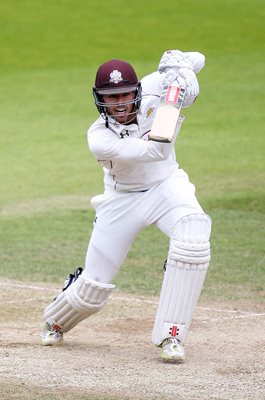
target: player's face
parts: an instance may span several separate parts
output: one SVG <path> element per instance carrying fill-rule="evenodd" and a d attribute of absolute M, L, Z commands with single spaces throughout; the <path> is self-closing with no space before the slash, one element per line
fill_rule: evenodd
<path fill-rule="evenodd" d="M 135 97 L 135 92 L 129 92 L 127 93 L 120 93 L 105 95 L 103 95 L 103 100 L 106 105 L 108 114 L 113 116 L 117 122 L 122 123 L 120 124 L 125 124 L 129 122 L 131 123 L 136 117 L 132 113 L 134 109 L 134 103 L 133 101 Z"/>

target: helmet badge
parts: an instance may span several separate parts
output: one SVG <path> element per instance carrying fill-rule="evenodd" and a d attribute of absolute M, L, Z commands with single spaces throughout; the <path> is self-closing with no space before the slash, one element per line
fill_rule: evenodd
<path fill-rule="evenodd" d="M 110 82 L 117 84 L 118 83 L 122 81 L 123 80 L 122 75 L 122 73 L 121 72 L 117 70 L 113 70 L 110 74 Z"/>

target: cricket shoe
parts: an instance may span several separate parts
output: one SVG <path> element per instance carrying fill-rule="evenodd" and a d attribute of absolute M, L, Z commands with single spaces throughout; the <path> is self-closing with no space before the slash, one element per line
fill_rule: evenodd
<path fill-rule="evenodd" d="M 183 345 L 175 338 L 171 337 L 164 340 L 161 345 L 162 349 L 161 354 L 161 358 L 165 361 L 170 362 L 181 363 L 185 361 L 185 353 Z"/>
<path fill-rule="evenodd" d="M 42 344 L 45 346 L 53 346 L 62 344 L 63 340 L 63 334 L 61 331 L 61 327 L 55 324 L 50 324 L 46 322 L 45 327 L 41 335 Z"/>

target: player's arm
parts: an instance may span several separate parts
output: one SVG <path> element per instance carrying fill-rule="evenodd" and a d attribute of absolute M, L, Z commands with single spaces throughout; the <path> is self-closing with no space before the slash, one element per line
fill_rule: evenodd
<path fill-rule="evenodd" d="M 171 153 L 174 142 L 170 143 L 157 143 L 150 141 L 145 141 L 138 138 L 131 137 L 127 137 L 123 139 L 120 139 L 110 131 L 105 130 L 101 131 L 90 132 L 88 139 L 89 149 L 99 161 L 108 161 L 116 160 L 123 161 L 127 163 L 144 162 L 152 162 L 167 159 L 170 153 Z M 180 118 L 177 125 L 176 132 L 176 136 L 180 128 L 184 118 Z"/>
<path fill-rule="evenodd" d="M 142 95 L 143 97 L 148 96 L 154 96 L 158 98 L 160 97 L 164 86 L 164 75 L 159 72 L 160 71 L 156 71 L 141 79 L 142 91 Z"/>

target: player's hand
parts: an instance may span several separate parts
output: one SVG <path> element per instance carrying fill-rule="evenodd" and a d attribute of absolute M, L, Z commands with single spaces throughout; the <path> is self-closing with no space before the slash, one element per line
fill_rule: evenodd
<path fill-rule="evenodd" d="M 195 73 L 191 70 L 187 68 L 180 68 L 177 72 L 173 69 L 168 70 L 163 76 L 163 80 L 162 82 L 164 86 L 174 85 L 182 87 L 185 89 L 185 95 L 182 106 L 184 108 L 190 107 L 194 102 L 199 94 L 199 86 L 197 78 Z"/>
<path fill-rule="evenodd" d="M 187 59 L 184 55 L 184 53 L 178 50 L 167 50 L 163 55 L 161 59 L 158 67 L 158 71 L 161 72 L 167 72 L 167 70 L 172 69 L 178 69 L 183 67 L 192 69 L 192 65 L 191 61 Z"/>
<path fill-rule="evenodd" d="M 187 68 L 191 70 L 197 74 L 204 66 L 205 62 L 205 57 L 202 53 L 196 52 L 182 52 L 179 50 L 168 50 L 163 54 L 158 67 L 158 71 L 161 73 L 166 72 L 170 69 L 177 70 L 181 68 Z"/>
<path fill-rule="evenodd" d="M 189 69 L 185 68 L 182 68 L 178 70 L 178 75 L 176 80 L 181 87 L 185 88 L 185 94 L 182 106 L 184 108 L 190 107 L 194 102 L 198 96 L 199 94 L 199 86 L 197 78 L 195 73 Z"/>

